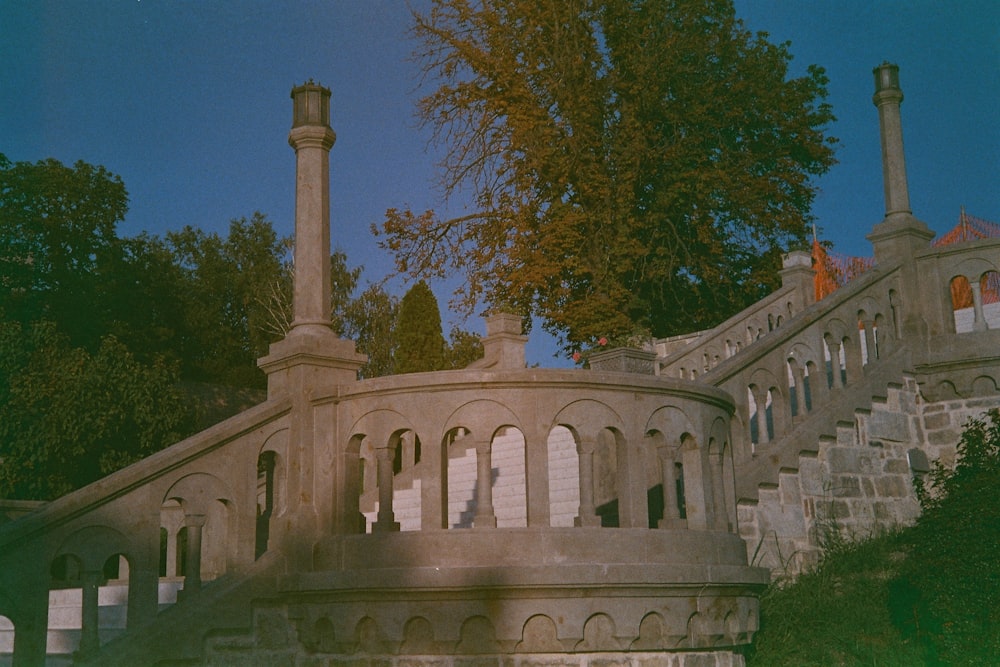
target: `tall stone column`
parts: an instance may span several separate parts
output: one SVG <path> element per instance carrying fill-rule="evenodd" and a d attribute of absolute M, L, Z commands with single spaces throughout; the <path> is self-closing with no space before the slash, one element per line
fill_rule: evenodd
<path fill-rule="evenodd" d="M 292 322 L 285 339 L 272 345 L 267 356 L 257 363 L 268 375 L 268 393 L 270 397 L 319 384 L 345 384 L 356 380 L 356 372 L 366 357 L 357 353 L 352 341 L 340 339 L 331 328 L 330 241 L 330 184 L 329 153 L 337 138 L 330 124 L 330 90 L 311 81 L 292 89 L 293 121 L 288 140 L 296 154 L 295 231 Z"/>
<path fill-rule="evenodd" d="M 308 334 L 327 336 L 331 326 L 330 246 L 329 153 L 337 138 L 329 123 L 330 90 L 309 82 L 292 90 L 293 108 L 293 124 L 288 140 L 296 154 L 296 187 L 293 319 L 289 336 Z"/>
<path fill-rule="evenodd" d="M 910 208 L 903 144 L 900 106 L 903 99 L 903 94 L 899 85 L 899 67 L 893 64 L 885 63 L 873 69 L 875 80 L 875 92 L 872 100 L 878 110 L 879 118 L 884 191 L 886 210 L 886 218 L 913 213 Z"/>
<path fill-rule="evenodd" d="M 99 588 L 102 575 L 101 571 L 84 571 L 81 577 L 83 586 L 82 591 L 81 636 L 78 652 L 79 657 L 90 656 L 100 648 L 98 607 L 99 603 Z"/>

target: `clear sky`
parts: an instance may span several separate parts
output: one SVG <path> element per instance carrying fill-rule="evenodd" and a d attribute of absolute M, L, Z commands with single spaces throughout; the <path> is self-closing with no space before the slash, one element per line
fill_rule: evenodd
<path fill-rule="evenodd" d="M 130 210 L 118 234 L 163 233 L 189 225 L 224 234 L 230 219 L 262 211 L 283 234 L 292 234 L 294 219 L 294 154 L 286 140 L 291 121 L 290 88 L 311 78 L 332 89 L 332 124 L 339 138 L 331 153 L 333 244 L 346 252 L 350 263 L 365 265 L 365 279 L 376 282 L 392 270 L 391 258 L 378 249 L 368 230 L 390 207 L 441 208 L 434 186 L 435 153 L 413 119 L 414 102 L 420 93 L 416 65 L 407 59 L 413 47 L 406 35 L 410 17 L 405 0 L 338 0 L 302 2 L 120 0 L 0 0 L 0 151 L 13 161 L 36 161 L 50 156 L 70 164 L 78 160 L 103 165 L 123 178 L 130 195 Z M 884 214 L 876 107 L 872 106 L 873 67 L 886 60 L 898 63 L 905 100 L 901 111 L 913 213 L 940 234 L 955 225 L 962 205 L 972 215 L 1000 222 L 1000 0 L 736 0 L 737 12 L 751 29 L 769 32 L 773 41 L 791 41 L 794 74 L 814 63 L 827 68 L 830 96 L 837 119 L 830 132 L 839 138 L 838 164 L 818 182 L 821 192 L 814 207 L 821 235 L 843 253 L 871 255 L 865 235 Z M 529 351 L 529 362 L 563 366 L 537 327 Z M 447 285 L 432 284 L 443 307 L 450 296 Z M 481 323 L 470 319 L 466 327 L 482 332 Z M 389 288 L 400 295 L 406 288 L 397 281 Z M 411 0 L 415 8 L 427 7 L 427 0 Z"/>

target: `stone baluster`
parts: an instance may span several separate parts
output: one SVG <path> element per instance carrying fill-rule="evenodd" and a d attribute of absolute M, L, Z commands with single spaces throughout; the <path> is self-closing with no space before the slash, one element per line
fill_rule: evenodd
<path fill-rule="evenodd" d="M 973 331 L 986 331 L 988 327 L 985 317 L 983 307 L 981 289 L 981 283 L 977 280 L 970 280 L 969 283 L 973 299 L 974 316 Z"/>
<path fill-rule="evenodd" d="M 203 529 L 206 522 L 206 514 L 189 514 L 184 517 L 187 530 L 186 559 L 186 572 L 183 589 L 186 594 L 199 590 L 202 585 L 202 541 Z"/>
<path fill-rule="evenodd" d="M 756 385 L 753 390 L 753 396 L 756 406 L 756 412 L 755 417 L 757 425 L 758 437 L 758 445 L 767 445 L 770 441 L 768 430 L 766 410 L 767 408 L 767 399 L 768 391 Z"/>
<path fill-rule="evenodd" d="M 862 321 L 863 332 L 867 354 L 867 365 L 871 365 L 878 357 L 875 338 L 874 335 L 874 324 L 873 320 L 867 319 Z"/>
<path fill-rule="evenodd" d="M 594 498 L 594 482 L 593 475 L 596 440 L 591 438 L 581 438 L 577 445 L 577 450 L 579 457 L 579 488 L 580 502 L 578 514 L 575 520 L 575 526 L 600 526 L 600 518 L 596 514 L 596 510 Z"/>
<path fill-rule="evenodd" d="M 832 385 L 833 389 L 841 389 L 844 385 L 842 374 L 841 359 L 841 342 L 830 339 L 828 346 L 830 352 L 831 360 Z"/>
<path fill-rule="evenodd" d="M 796 417 L 801 418 L 805 415 L 807 411 L 805 385 L 805 378 L 803 365 L 797 362 L 791 362 L 792 375 L 794 380 L 794 388 L 797 410 Z"/>
<path fill-rule="evenodd" d="M 683 522 L 680 517 L 675 470 L 676 463 L 671 448 L 664 446 L 657 449 L 661 473 L 661 481 L 663 489 L 664 506 L 663 517 L 659 523 L 659 528 L 677 528 L 682 526 Z"/>
<path fill-rule="evenodd" d="M 714 520 L 714 526 L 717 530 L 726 531 L 729 529 L 729 522 L 725 499 L 723 453 L 710 453 L 710 474 L 712 489 Z"/>
<path fill-rule="evenodd" d="M 492 482 L 492 474 L 491 441 L 478 441 L 475 446 L 477 466 L 476 504 L 476 510 L 474 518 L 474 528 L 496 528 L 497 522 L 493 505 Z"/>
<path fill-rule="evenodd" d="M 86 570 L 81 574 L 82 587 L 81 634 L 78 655 L 82 657 L 90 656 L 100 648 L 98 606 L 99 588 L 103 573 L 99 570 Z"/>
<path fill-rule="evenodd" d="M 387 445 L 377 446 L 375 451 L 377 463 L 377 477 L 379 504 L 377 518 L 372 527 L 373 532 L 390 532 L 399 530 L 400 524 L 395 521 L 393 508 L 394 484 L 392 467 L 394 451 Z"/>

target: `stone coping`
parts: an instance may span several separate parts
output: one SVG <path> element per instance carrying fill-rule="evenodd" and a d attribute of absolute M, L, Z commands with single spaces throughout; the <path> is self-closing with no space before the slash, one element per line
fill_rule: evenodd
<path fill-rule="evenodd" d="M 314 549 L 314 572 L 282 577 L 283 585 L 292 590 L 339 588 L 447 587 L 457 582 L 470 586 L 505 584 L 514 586 L 621 585 L 653 586 L 694 583 L 757 584 L 769 581 L 769 570 L 747 567 L 745 542 L 735 534 L 711 531 L 610 528 L 520 528 L 483 530 L 463 529 L 328 537 L 318 542 Z"/>

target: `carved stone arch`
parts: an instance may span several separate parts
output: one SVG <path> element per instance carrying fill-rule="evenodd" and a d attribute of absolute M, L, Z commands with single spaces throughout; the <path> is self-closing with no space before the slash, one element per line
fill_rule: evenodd
<path fill-rule="evenodd" d="M 449 432 L 458 427 L 463 427 L 469 431 L 469 435 L 475 439 L 491 440 L 502 427 L 510 426 L 519 429 L 523 434 L 524 430 L 519 418 L 506 404 L 490 399 L 474 399 L 460 406 L 452 412 L 447 419 L 444 431 Z"/>
<path fill-rule="evenodd" d="M 664 445 L 674 450 L 680 449 L 683 434 L 688 433 L 693 434 L 697 431 L 691 418 L 680 408 L 668 405 L 657 407 L 646 421 L 644 431 L 647 435 L 658 433 L 662 435 Z"/>
<path fill-rule="evenodd" d="M 500 653 L 500 646 L 496 636 L 496 631 L 492 622 L 486 616 L 472 616 L 463 621 L 460 631 L 460 639 L 455 650 L 461 654 L 479 654 Z"/>
<path fill-rule="evenodd" d="M 523 626 L 521 639 L 515 646 L 514 651 L 520 653 L 563 653 L 565 649 L 558 637 L 556 624 L 550 617 L 544 614 L 536 614 L 527 619 Z"/>
<path fill-rule="evenodd" d="M 996 378 L 986 375 L 981 375 L 973 379 L 970 386 L 970 395 L 975 397 L 990 396 L 997 393 L 998 389 L 998 384 Z"/>
<path fill-rule="evenodd" d="M 238 517 L 240 509 L 226 483 L 215 475 L 203 471 L 186 475 L 177 480 L 166 492 L 161 507 L 161 513 L 174 502 L 180 505 L 183 515 L 185 539 L 189 539 L 191 529 L 200 534 L 201 548 L 193 547 L 192 556 L 196 552 L 201 554 L 196 577 L 200 577 L 202 573 L 208 578 L 224 573 L 237 558 L 238 541 Z M 178 542 L 175 549 L 182 552 L 181 546 L 186 543 Z M 193 565 L 188 561 L 187 568 Z M 201 586 L 199 581 L 194 587 Z"/>
<path fill-rule="evenodd" d="M 354 637 L 358 652 L 374 655 L 389 653 L 389 643 L 386 639 L 382 630 L 377 621 L 370 616 L 367 615 L 360 619 L 355 627 Z"/>
<path fill-rule="evenodd" d="M 600 431 L 607 428 L 620 433 L 626 433 L 625 422 L 617 412 L 604 402 L 592 399 L 580 399 L 567 404 L 558 411 L 550 426 L 550 430 L 556 426 L 562 425 L 570 430 L 577 439 L 578 445 L 581 438 L 595 438 Z"/>
<path fill-rule="evenodd" d="M 656 650 L 662 650 L 670 647 L 667 641 L 667 624 L 662 615 L 656 612 L 649 612 L 640 621 L 638 637 L 629 646 L 629 651 Z"/>
<path fill-rule="evenodd" d="M 394 438 L 398 438 L 400 434 L 408 431 L 417 432 L 411 420 L 401 413 L 395 410 L 383 408 L 379 408 L 367 412 L 356 420 L 349 430 L 348 447 L 347 454 L 361 456 L 361 439 L 356 437 L 360 435 L 367 438 L 374 448 L 388 447 Z"/>
<path fill-rule="evenodd" d="M 126 536 L 112 527 L 101 525 L 83 527 L 65 538 L 51 560 L 64 555 L 72 555 L 79 559 L 84 571 L 100 571 L 109 557 L 120 554 L 125 556 L 131 563 L 133 559 L 133 550 L 131 544 Z"/>
<path fill-rule="evenodd" d="M 439 652 L 438 644 L 435 640 L 433 624 L 426 618 L 422 616 L 414 616 L 407 620 L 403 629 L 403 641 L 400 648 L 400 654 L 417 655 L 431 655 Z"/>
<path fill-rule="evenodd" d="M 163 499 L 164 503 L 172 500 L 178 502 L 187 514 L 206 514 L 211 501 L 220 501 L 235 511 L 237 507 L 233 501 L 234 497 L 226 483 L 215 475 L 205 472 L 197 472 L 183 476 L 171 485 Z"/>
<path fill-rule="evenodd" d="M 951 279 L 960 276 L 964 276 L 970 283 L 975 282 L 979 282 L 982 276 L 991 271 L 996 272 L 1000 271 L 996 265 L 985 257 L 981 256 L 965 257 L 951 269 Z"/>
<path fill-rule="evenodd" d="M 824 337 L 828 343 L 833 342 L 839 345 L 844 338 L 850 338 L 852 333 L 850 327 L 839 318 L 832 318 L 825 323 L 824 330 L 825 332 Z"/>
<path fill-rule="evenodd" d="M 622 643 L 618 637 L 615 624 L 611 617 L 604 613 L 598 613 L 591 616 L 586 620 L 583 630 L 583 639 L 573 648 L 577 652 L 622 651 Z"/>
<path fill-rule="evenodd" d="M 258 451 L 257 463 L 260 472 L 261 462 L 270 454 L 273 458 L 270 472 L 273 497 L 272 498 L 272 516 L 281 516 L 287 508 L 287 501 L 286 490 L 288 470 L 288 439 L 290 428 L 284 427 L 270 434 L 264 441 Z"/>

